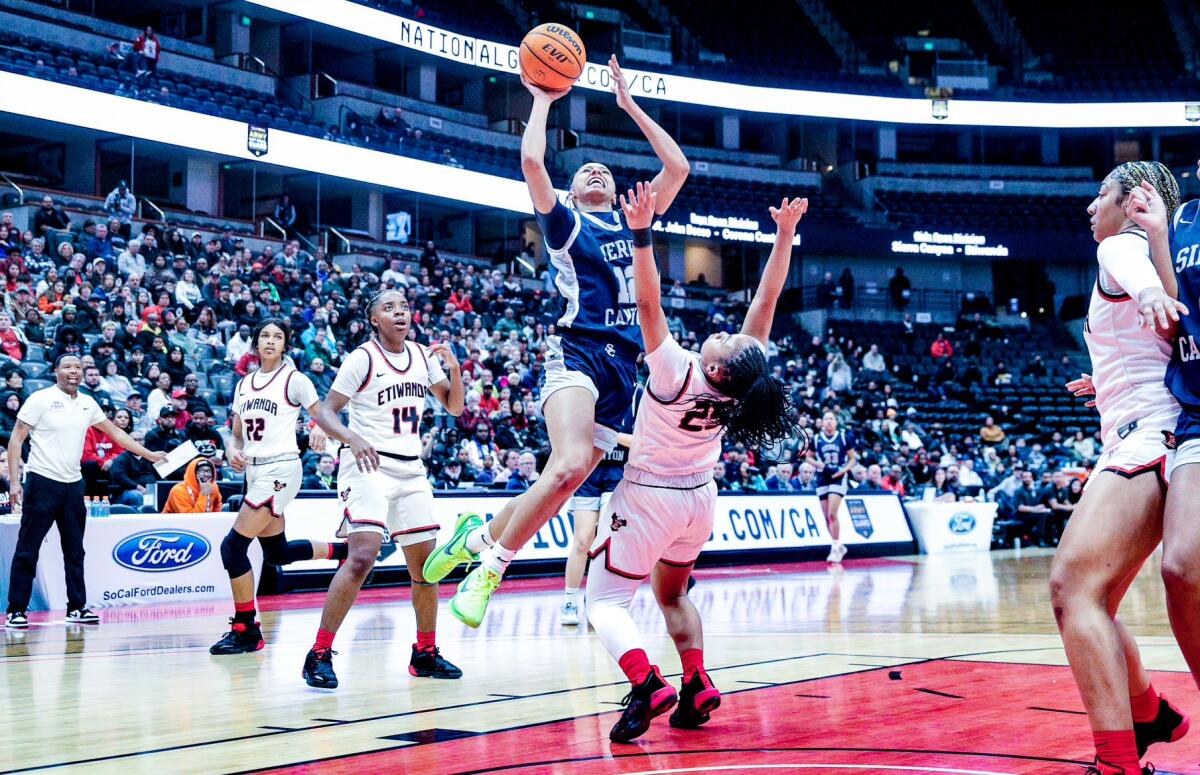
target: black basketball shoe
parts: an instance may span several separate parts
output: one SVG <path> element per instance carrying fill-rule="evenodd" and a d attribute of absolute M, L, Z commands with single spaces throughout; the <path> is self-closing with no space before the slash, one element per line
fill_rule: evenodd
<path fill-rule="evenodd" d="M 235 621 L 231 618 L 231 629 L 217 642 L 210 647 L 210 655 L 226 655 L 248 653 L 260 650 L 266 646 L 262 635 L 259 622 L 244 623 Z"/>
<path fill-rule="evenodd" d="M 442 657 L 438 648 L 419 650 L 413 645 L 409 668 L 410 674 L 415 677 L 427 677 L 439 679 L 457 679 L 462 677 L 462 670 Z"/>
<path fill-rule="evenodd" d="M 1139 758 L 1144 757 L 1150 746 L 1156 743 L 1170 743 L 1178 741 L 1187 734 L 1190 728 L 1190 719 L 1173 706 L 1165 697 L 1160 696 L 1160 700 L 1158 714 L 1153 721 L 1141 723 L 1134 722 L 1134 729 Z"/>
<path fill-rule="evenodd" d="M 678 700 L 678 693 L 664 681 L 657 666 L 654 666 L 645 680 L 630 690 L 621 703 L 625 708 L 621 717 L 610 731 L 610 739 L 615 742 L 628 742 L 644 734 L 649 728 L 652 719 L 670 710 Z"/>
<path fill-rule="evenodd" d="M 307 654 L 301 675 L 311 687 L 333 689 L 338 687 L 338 679 L 332 667 L 332 656 L 337 653 L 329 649 L 320 649 L 312 648 Z"/>
<path fill-rule="evenodd" d="M 719 707 L 721 702 L 720 694 L 704 671 L 696 671 L 689 680 L 683 682 L 679 695 L 679 703 L 669 720 L 670 725 L 675 728 L 688 729 L 698 728 L 709 720 L 711 712 Z"/>

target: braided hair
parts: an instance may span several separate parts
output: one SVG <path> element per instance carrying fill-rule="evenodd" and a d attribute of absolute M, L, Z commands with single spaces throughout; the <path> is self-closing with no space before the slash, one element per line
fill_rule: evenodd
<path fill-rule="evenodd" d="M 1154 161 L 1136 161 L 1119 164 L 1107 177 L 1121 186 L 1122 197 L 1127 196 L 1135 188 L 1139 188 L 1142 182 L 1149 182 L 1158 193 L 1163 200 L 1168 219 L 1171 217 L 1180 204 L 1180 190 L 1176 179 L 1171 171 L 1161 163 Z"/>
<path fill-rule="evenodd" d="M 797 426 L 798 416 L 787 388 L 782 381 L 771 375 L 764 352 L 758 346 L 747 346 L 724 365 L 723 375 L 712 383 L 728 398 L 723 400 L 706 397 L 694 399 L 693 404 L 695 409 L 706 412 L 711 421 L 722 428 L 730 442 L 751 446 L 768 447 L 797 433 L 805 435 Z M 807 448 L 807 438 L 802 438 L 803 446 Z"/>

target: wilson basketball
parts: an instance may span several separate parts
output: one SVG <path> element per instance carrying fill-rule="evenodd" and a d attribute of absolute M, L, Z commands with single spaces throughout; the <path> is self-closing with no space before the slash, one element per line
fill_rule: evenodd
<path fill-rule="evenodd" d="M 563 90 L 573 85 L 579 77 L 586 62 L 586 50 L 580 38 L 574 31 L 562 24 L 546 23 L 533 29 L 523 39 L 520 46 L 520 65 L 523 75 L 532 83 L 542 88 L 553 91 Z"/>

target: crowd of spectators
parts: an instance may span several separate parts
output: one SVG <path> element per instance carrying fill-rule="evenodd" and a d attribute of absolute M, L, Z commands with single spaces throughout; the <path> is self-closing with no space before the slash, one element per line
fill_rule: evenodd
<path fill-rule="evenodd" d="M 258 365 L 250 340 L 252 327 L 267 315 L 288 318 L 295 332 L 292 360 L 325 392 L 344 357 L 369 336 L 362 314 L 369 295 L 383 288 L 403 289 L 413 308 L 413 337 L 422 342 L 447 341 L 462 364 L 467 406 L 457 421 L 430 405 L 422 450 L 433 480 L 441 488 L 479 487 L 524 490 L 548 457 L 549 440 L 535 400 L 543 358 L 561 304 L 552 283 L 533 283 L 475 264 L 447 262 L 430 242 L 415 265 L 392 259 L 378 275 L 359 266 L 344 271 L 320 252 L 307 253 L 296 240 L 254 251 L 232 234 L 208 237 L 149 222 L 135 227 L 121 215 L 128 191 L 122 184 L 109 196 L 111 220 L 72 222 L 48 196 L 26 231 L 7 214 L 0 216 L 0 252 L 7 302 L 0 314 L 0 350 L 6 358 L 6 392 L 0 396 L 0 436 L 8 433 L 27 388 L 19 367 L 32 345 L 41 348 L 47 362 L 66 351 L 85 358 L 84 389 L 151 448 L 168 450 L 190 438 L 222 479 L 233 475 L 222 463 L 231 384 Z M 977 313 L 924 340 L 909 316 L 889 345 L 854 338 L 854 330 L 812 336 L 783 320 L 768 353 L 776 375 L 790 383 L 805 435 L 830 411 L 855 440 L 860 464 L 850 472 L 851 486 L 938 500 L 987 499 L 999 502 L 1002 517 L 1020 523 L 1029 540 L 1052 544 L 1078 495 L 1077 476 L 1094 462 L 1101 449 L 1095 433 L 1009 434 L 1010 408 L 992 405 L 973 433 L 953 433 L 925 417 L 912 403 L 967 399 L 985 388 L 1027 377 L 1067 379 L 1076 376 L 1070 356 L 1047 363 L 1039 355 L 1012 369 L 988 354 L 992 342 L 1009 334 Z M 814 478 L 801 435 L 771 449 L 727 448 L 715 475 L 719 488 L 732 491 L 811 490 Z M 684 305 L 689 291 L 676 282 L 666 295 L 670 330 L 686 347 L 696 348 L 711 331 L 737 331 L 745 307 L 704 289 L 707 309 Z M 89 443 L 89 488 L 131 505 L 154 485 L 153 472 L 127 454 L 114 455 L 111 440 Z M 334 457 L 307 453 L 305 485 L 326 490 L 337 486 Z"/>

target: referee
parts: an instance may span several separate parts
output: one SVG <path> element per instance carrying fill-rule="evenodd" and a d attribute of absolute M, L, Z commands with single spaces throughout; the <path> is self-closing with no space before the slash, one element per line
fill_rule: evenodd
<path fill-rule="evenodd" d="M 19 411 L 8 447 L 11 503 L 24 506 L 11 571 L 6 625 L 10 628 L 28 628 L 27 610 L 42 542 L 53 523 L 58 525 L 63 553 L 68 601 L 66 619 L 68 623 L 99 624 L 99 617 L 87 608 L 84 573 L 85 488 L 80 465 L 86 432 L 93 425 L 108 435 L 117 445 L 155 463 L 165 456 L 164 452 L 150 452 L 109 420 L 94 399 L 77 391 L 83 374 L 79 356 L 62 354 L 54 364 L 57 385 L 34 392 Z M 25 485 L 29 497 L 25 499 L 20 477 L 22 445 L 28 435 L 32 447 L 25 469 Z"/>

